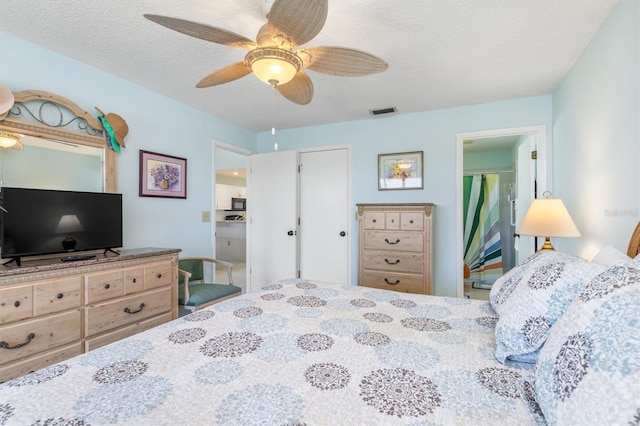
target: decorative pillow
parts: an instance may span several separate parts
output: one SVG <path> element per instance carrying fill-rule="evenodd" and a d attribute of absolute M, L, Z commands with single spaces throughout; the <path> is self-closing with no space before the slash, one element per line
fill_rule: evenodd
<path fill-rule="evenodd" d="M 539 251 L 526 259 L 520 264 L 509 270 L 494 282 L 491 288 L 489 296 L 489 301 L 494 311 L 499 314 L 498 310 L 500 309 L 498 306 L 504 303 L 520 280 L 523 275 L 533 268 L 536 262 L 547 253 L 553 253 L 551 252 L 547 252 Z"/>
<path fill-rule="evenodd" d="M 613 266 L 593 279 L 579 294 L 552 330 L 540 353 L 535 375 L 536 399 L 549 424 L 603 424 L 635 425 L 640 423 L 640 261 L 635 260 L 624 265 Z"/>
<path fill-rule="evenodd" d="M 565 253 L 554 251 L 539 252 L 522 274 L 514 274 L 512 283 L 504 286 L 504 290 L 496 294 L 494 310 L 499 314 L 495 332 L 496 346 L 495 356 L 497 360 L 504 363 L 508 359 L 521 362 L 536 363 L 539 349 L 544 343 L 551 328 L 576 296 L 591 279 L 606 269 L 605 267 Z"/>
<path fill-rule="evenodd" d="M 632 259 L 624 253 L 615 248 L 611 246 L 606 246 L 600 250 L 592 260 L 592 262 L 608 267 L 623 264 L 628 262 Z"/>

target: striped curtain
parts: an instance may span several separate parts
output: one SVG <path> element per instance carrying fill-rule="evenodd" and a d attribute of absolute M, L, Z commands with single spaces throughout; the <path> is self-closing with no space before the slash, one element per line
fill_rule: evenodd
<path fill-rule="evenodd" d="M 464 199 L 464 261 L 471 271 L 470 279 L 481 282 L 492 283 L 503 274 L 502 253 L 500 234 L 499 209 L 499 174 L 487 174 L 478 176 L 464 176 Z"/>

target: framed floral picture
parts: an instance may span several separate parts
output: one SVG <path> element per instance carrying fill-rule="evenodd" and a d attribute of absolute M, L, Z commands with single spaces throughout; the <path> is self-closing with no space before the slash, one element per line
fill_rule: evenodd
<path fill-rule="evenodd" d="M 179 198 L 186 199 L 187 187 L 187 159 L 146 151 L 140 150 L 139 195 L 149 197 Z"/>
<path fill-rule="evenodd" d="M 383 154 L 378 154 L 378 190 L 423 189 L 423 151 L 415 151 L 411 152 Z"/>

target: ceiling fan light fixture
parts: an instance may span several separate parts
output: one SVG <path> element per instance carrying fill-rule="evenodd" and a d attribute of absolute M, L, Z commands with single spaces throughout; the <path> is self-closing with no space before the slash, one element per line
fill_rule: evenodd
<path fill-rule="evenodd" d="M 258 79 L 272 86 L 281 85 L 285 84 L 292 80 L 296 74 L 302 67 L 302 62 L 296 54 L 287 50 L 278 48 L 268 47 L 266 48 L 258 48 L 251 51 L 245 56 L 245 61 L 252 70 Z"/>
<path fill-rule="evenodd" d="M 21 140 L 20 136 L 15 134 L 3 132 L 0 132 L 0 148 L 9 148 L 13 147 L 18 144 L 20 144 L 20 140 Z"/>

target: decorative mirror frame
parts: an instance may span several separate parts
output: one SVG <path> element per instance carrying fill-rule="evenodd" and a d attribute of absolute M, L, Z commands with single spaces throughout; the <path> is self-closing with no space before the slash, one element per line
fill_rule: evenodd
<path fill-rule="evenodd" d="M 117 156 L 115 152 L 108 148 L 105 133 L 102 125 L 97 118 L 68 99 L 45 91 L 35 90 L 13 92 L 15 102 L 6 118 L 0 121 L 0 130 L 13 133 L 45 138 L 104 149 L 104 183 L 103 192 L 117 193 Z M 43 109 L 45 105 L 55 106 L 60 114 L 59 121 L 51 124 L 43 115 Z M 64 113 L 65 109 L 72 113 L 72 119 L 64 121 Z"/>

